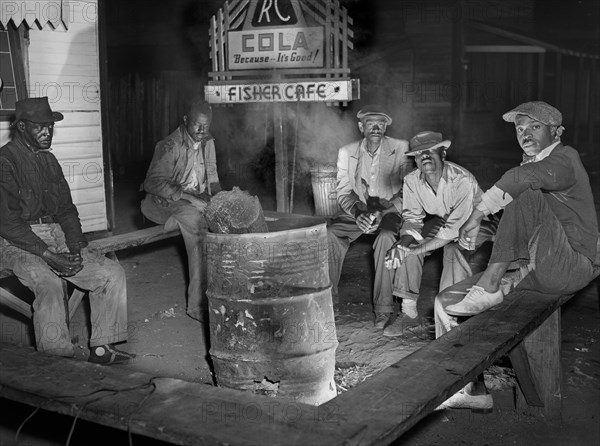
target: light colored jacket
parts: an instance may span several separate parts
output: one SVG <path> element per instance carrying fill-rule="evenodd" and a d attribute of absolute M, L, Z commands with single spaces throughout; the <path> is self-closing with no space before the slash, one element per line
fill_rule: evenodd
<path fill-rule="evenodd" d="M 409 146 L 407 141 L 385 136 L 382 140 L 380 148 L 379 173 L 377 187 L 382 198 L 392 202 L 398 213 L 402 213 L 402 188 L 404 176 L 414 169 L 413 160 L 406 156 Z M 367 188 L 361 180 L 361 173 L 358 168 L 361 143 L 364 139 L 347 145 L 339 149 L 337 164 L 337 199 L 340 206 L 346 213 L 351 214 L 352 207 L 359 201 L 366 204 L 366 198 L 368 194 Z"/>

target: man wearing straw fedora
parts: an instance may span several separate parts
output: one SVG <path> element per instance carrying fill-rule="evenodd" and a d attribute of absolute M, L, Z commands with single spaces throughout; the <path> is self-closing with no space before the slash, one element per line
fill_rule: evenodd
<path fill-rule="evenodd" d="M 401 218 L 402 204 L 402 182 L 405 175 L 413 169 L 413 163 L 406 155 L 409 142 L 385 136 L 386 129 L 392 122 L 392 118 L 379 105 L 367 105 L 358 112 L 358 126 L 364 138 L 342 147 L 338 152 L 337 167 L 337 200 L 342 210 L 332 221 L 328 228 L 329 269 L 334 307 L 338 304 L 338 287 L 344 259 L 350 244 L 363 234 L 377 233 L 374 247 L 375 276 L 373 294 L 373 302 L 377 325 L 392 312 L 392 285 L 393 273 L 385 268 L 385 254 L 394 242 Z"/>
<path fill-rule="evenodd" d="M 119 264 L 105 257 L 88 252 L 77 209 L 73 203 L 69 187 L 60 165 L 51 150 L 55 122 L 63 120 L 63 114 L 51 110 L 47 97 L 23 99 L 16 103 L 16 118 L 12 126 L 15 131 L 15 137 L 0 149 L 0 266 L 13 272 L 18 279 L 34 293 L 33 318 L 37 350 L 49 354 L 70 357 L 74 356 L 74 347 L 71 342 L 64 299 L 62 279 L 66 280 L 89 292 L 91 312 L 90 362 L 105 364 L 121 363 L 133 359 L 135 355 L 116 349 L 113 344 L 127 340 L 127 301 L 125 272 Z"/>
<path fill-rule="evenodd" d="M 440 283 L 440 290 L 456 283 L 483 269 L 487 260 L 482 245 L 492 240 L 497 220 L 486 220 L 477 240 L 471 246 L 460 246 L 457 242 L 460 228 L 470 215 L 474 207 L 480 200 L 483 193 L 475 177 L 465 168 L 446 160 L 446 153 L 452 141 L 443 140 L 441 132 L 425 131 L 414 136 L 410 142 L 410 149 L 407 155 L 415 157 L 417 169 L 405 176 L 403 188 L 403 223 L 400 232 L 400 239 L 390 251 L 386 267 L 396 270 L 394 282 L 394 296 L 400 298 L 402 313 L 384 328 L 383 334 L 390 337 L 401 336 L 405 330 L 419 325 L 417 306 L 425 256 L 440 248 L 444 249 L 442 273 Z"/>

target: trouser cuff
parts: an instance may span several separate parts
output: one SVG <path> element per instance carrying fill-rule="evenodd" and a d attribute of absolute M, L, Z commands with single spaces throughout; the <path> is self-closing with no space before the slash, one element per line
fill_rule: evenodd
<path fill-rule="evenodd" d="M 110 336 L 106 336 L 92 339 L 91 338 L 89 343 L 91 347 L 96 347 L 108 344 L 111 344 L 126 341 L 127 339 L 127 330 Z"/>

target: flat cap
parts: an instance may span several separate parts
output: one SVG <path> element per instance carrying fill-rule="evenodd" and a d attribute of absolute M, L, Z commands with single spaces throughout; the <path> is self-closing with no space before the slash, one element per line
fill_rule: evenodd
<path fill-rule="evenodd" d="M 384 110 L 380 105 L 370 104 L 365 106 L 357 113 L 357 117 L 360 121 L 364 117 L 371 115 L 383 116 L 386 120 L 386 125 L 391 125 L 392 119 Z"/>
<path fill-rule="evenodd" d="M 532 101 L 530 102 L 522 103 L 512 110 L 503 115 L 503 119 L 508 122 L 515 122 L 516 115 L 525 115 L 533 119 L 546 125 L 559 126 L 562 124 L 562 115 L 560 111 L 543 101 Z"/>

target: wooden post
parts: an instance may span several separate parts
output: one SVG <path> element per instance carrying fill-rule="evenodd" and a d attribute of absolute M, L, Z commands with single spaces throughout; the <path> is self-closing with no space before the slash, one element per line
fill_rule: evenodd
<path fill-rule="evenodd" d="M 544 407 L 533 407 L 528 405 L 525 397 L 517 386 L 516 390 L 516 405 L 517 411 L 533 415 L 541 415 L 550 420 L 560 422 L 562 401 L 561 388 L 561 362 L 560 307 L 536 329 L 522 341 L 529 363 L 533 381 L 543 403 Z"/>
<path fill-rule="evenodd" d="M 544 91 L 545 69 L 545 53 L 538 53 L 538 77 L 537 94 L 540 98 L 544 97 Z"/>
<path fill-rule="evenodd" d="M 560 109 L 562 102 L 562 83 L 563 79 L 562 74 L 562 53 L 556 53 L 556 64 L 555 71 L 556 75 L 555 80 L 555 102 Z"/>
<path fill-rule="evenodd" d="M 575 77 L 575 101 L 573 121 L 573 141 L 576 147 L 578 146 L 580 139 L 579 135 L 580 122 L 582 113 L 580 112 L 578 104 L 582 101 L 582 78 L 584 59 L 583 57 L 579 57 Z"/>
<path fill-rule="evenodd" d="M 288 212 L 289 208 L 289 204 L 288 199 L 289 195 L 288 190 L 288 160 L 287 147 L 284 140 L 284 134 L 283 103 L 275 102 L 273 106 L 274 145 L 275 157 L 276 202 L 277 208 L 277 212 Z"/>

